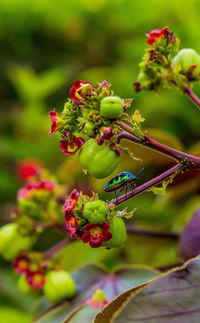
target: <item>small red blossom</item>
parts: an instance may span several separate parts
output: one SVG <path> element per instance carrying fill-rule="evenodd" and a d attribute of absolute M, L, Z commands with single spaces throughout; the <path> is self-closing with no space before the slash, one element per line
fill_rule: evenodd
<path fill-rule="evenodd" d="M 27 187 L 22 187 L 24 188 L 19 189 L 17 194 L 17 198 L 18 200 L 22 199 L 26 199 L 31 197 L 32 195 L 32 190 Z"/>
<path fill-rule="evenodd" d="M 38 270 L 32 271 L 28 271 L 28 273 L 26 275 L 26 279 L 29 285 L 33 288 L 37 290 L 42 288 L 45 283 L 46 280 L 45 277 L 44 273 L 39 269 Z"/>
<path fill-rule="evenodd" d="M 16 273 L 19 274 L 27 273 L 29 270 L 30 264 L 30 260 L 26 255 L 22 255 L 17 257 L 13 260 L 12 265 Z"/>
<path fill-rule="evenodd" d="M 70 238 L 75 238 L 79 227 L 78 223 L 74 215 L 73 215 L 66 213 L 65 217 L 66 225 L 66 230 L 68 235 L 72 237 Z"/>
<path fill-rule="evenodd" d="M 92 307 L 93 308 L 102 308 L 106 306 L 110 301 L 107 297 L 106 299 L 105 297 L 102 290 L 101 289 L 97 289 L 95 293 L 94 293 L 92 297 L 86 300 L 86 303 Z"/>
<path fill-rule="evenodd" d="M 108 231 L 110 227 L 110 225 L 106 223 L 101 223 L 103 224 L 87 224 L 85 227 L 85 232 L 81 238 L 84 243 L 88 243 L 89 241 L 89 245 L 93 248 L 97 248 L 101 246 L 104 241 L 107 241 L 111 239 L 112 238 L 112 234 Z"/>
<path fill-rule="evenodd" d="M 71 193 L 69 197 L 65 202 L 63 206 L 63 212 L 69 213 L 73 210 L 76 205 L 78 199 L 80 195 L 80 194 L 75 188 Z"/>
<path fill-rule="evenodd" d="M 84 104 L 85 96 L 87 93 L 88 95 L 88 89 L 90 94 L 91 93 L 91 89 L 93 89 L 93 86 L 90 82 L 86 82 L 79 80 L 75 82 L 74 83 L 71 89 L 70 87 L 69 94 L 70 96 L 78 105 L 83 104 Z"/>
<path fill-rule="evenodd" d="M 51 135 L 57 130 L 58 126 L 57 122 L 60 120 L 59 116 L 55 111 L 55 107 L 54 110 L 53 110 L 49 112 L 49 116 L 52 122 L 51 130 L 49 131 L 49 135 Z"/>
<path fill-rule="evenodd" d="M 37 189 L 42 189 L 47 191 L 51 191 L 55 189 L 57 186 L 58 185 L 54 182 L 50 180 L 44 180 L 40 181 L 37 187 Z"/>
<path fill-rule="evenodd" d="M 100 136 L 101 137 L 97 139 L 97 143 L 100 145 L 104 143 L 102 142 L 109 142 L 111 138 L 115 133 L 113 129 L 111 128 L 113 127 L 104 127 L 101 132 Z"/>
<path fill-rule="evenodd" d="M 39 175 L 41 168 L 41 166 L 39 162 L 34 161 L 30 161 L 26 160 L 28 161 L 23 161 L 17 168 L 17 174 L 21 179 L 26 180 L 30 179 L 31 177 Z"/>
<path fill-rule="evenodd" d="M 165 36 L 166 32 L 168 31 L 168 27 L 164 27 L 164 28 L 160 30 L 161 29 L 155 29 L 150 32 L 151 33 L 144 34 L 148 37 L 147 42 L 148 44 L 152 46 L 152 44 L 153 46 L 156 40 L 157 39 L 161 37 Z"/>
<path fill-rule="evenodd" d="M 65 140 L 61 140 L 59 143 L 59 145 L 64 155 L 71 155 L 75 153 L 85 142 L 85 140 L 81 137 L 76 138 L 74 135 L 74 141 L 71 143 L 69 143 L 69 142 Z"/>
<path fill-rule="evenodd" d="M 43 180 L 39 182 L 31 182 L 27 183 L 24 187 L 18 190 L 18 194 L 17 195 L 18 199 L 26 199 L 32 197 L 32 196 L 36 190 L 43 190 L 51 192 L 53 190 L 57 187 L 57 184 L 55 182 L 48 180 Z"/>

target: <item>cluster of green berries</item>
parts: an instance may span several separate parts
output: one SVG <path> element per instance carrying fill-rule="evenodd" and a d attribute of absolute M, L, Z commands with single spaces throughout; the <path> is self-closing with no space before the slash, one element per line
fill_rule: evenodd
<path fill-rule="evenodd" d="M 125 224 L 122 218 L 117 215 L 113 207 L 109 207 L 106 203 L 100 200 L 95 195 L 91 198 L 80 193 L 76 189 L 71 192 L 70 197 L 66 201 L 64 205 L 66 228 L 67 234 L 73 238 L 81 239 L 83 243 L 88 243 L 93 248 L 97 248 L 103 246 L 107 248 L 115 247 L 119 247 L 123 245 L 126 239 L 126 231 Z"/>
<path fill-rule="evenodd" d="M 153 30 L 148 34 L 145 35 L 148 36 L 147 42 L 151 47 L 147 49 L 140 64 L 140 72 L 138 76 L 137 82 L 134 83 L 135 90 L 139 91 L 143 89 L 148 90 L 157 90 L 161 86 L 166 87 L 169 82 L 177 86 L 184 91 L 185 87 L 192 82 L 200 80 L 200 57 L 194 49 L 188 48 L 179 50 L 179 39 L 174 36 L 174 34 L 166 28 Z"/>
<path fill-rule="evenodd" d="M 79 162 L 88 173 L 97 178 L 103 178 L 114 172 L 120 161 L 120 149 L 117 143 L 117 135 L 121 132 L 118 122 L 125 114 L 126 109 L 131 105 L 131 99 L 124 100 L 114 95 L 110 89 L 110 85 L 105 81 L 101 82 L 96 90 L 90 82 L 76 81 L 73 85 L 69 92 L 71 98 L 65 104 L 63 112 L 59 115 L 53 109 L 49 115 L 52 123 L 50 135 L 57 131 L 61 132 L 62 138 L 59 145 L 64 155 L 71 155 L 79 150 Z"/>

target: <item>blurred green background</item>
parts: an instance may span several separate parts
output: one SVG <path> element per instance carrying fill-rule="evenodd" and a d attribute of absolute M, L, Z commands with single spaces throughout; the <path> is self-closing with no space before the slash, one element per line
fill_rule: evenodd
<path fill-rule="evenodd" d="M 0 126 L 1 130 L 0 147 L 0 182 L 1 224 L 10 221 L 10 214 L 16 202 L 16 190 L 24 184 L 16 177 L 16 164 L 27 158 L 37 158 L 53 172 L 58 172 L 60 181 L 66 183 L 70 189 L 74 187 L 74 183 L 86 190 L 89 184 L 102 198 L 111 199 L 111 195 L 102 193 L 104 185 L 110 177 L 104 180 L 95 180 L 84 175 L 74 157 L 68 158 L 63 155 L 58 146 L 59 135 L 48 136 L 50 125 L 48 114 L 53 107 L 61 113 L 72 83 L 78 79 L 95 83 L 104 79 L 113 84 L 114 92 L 123 98 L 134 97 L 132 109 L 138 108 L 145 119 L 144 125 L 150 136 L 172 147 L 200 155 L 200 124 L 199 112 L 189 100 L 174 89 L 161 90 L 159 95 L 149 92 L 134 93 L 132 84 L 136 81 L 139 63 L 143 54 L 146 43 L 145 33 L 155 28 L 161 28 L 167 25 L 181 40 L 181 48 L 193 48 L 200 54 L 200 2 L 196 0 L 185 1 L 175 0 L 162 1 L 156 0 L 147 1 L 119 0 L 81 0 L 77 1 L 55 0 L 0 0 Z M 164 197 L 146 193 L 127 203 L 129 210 L 138 207 L 132 223 L 149 228 L 180 232 L 200 202 L 200 178 L 198 173 L 191 172 L 179 178 L 168 190 Z M 179 261 L 177 242 L 141 236 L 130 236 L 123 248 L 109 252 L 99 249 L 94 251 L 78 242 L 68 246 L 59 258 L 65 268 L 70 270 L 89 262 L 102 262 L 110 268 L 123 263 L 151 265 L 157 267 L 170 265 Z M 1 291 L 2 301 L 0 323 L 13 322 L 13 317 L 21 323 L 30 321 L 32 313 L 39 303 L 28 300 L 18 292 L 15 283 L 17 279 L 10 269 L 10 265 L 2 260 L 2 276 Z M 132 171 L 145 167 L 140 176 L 140 183 L 145 181 L 172 165 L 172 161 L 163 156 L 132 144 L 128 144 L 135 156 L 142 159 L 143 163 L 134 161 L 130 157 L 124 156 L 121 164 L 116 172 L 127 170 Z M 200 95 L 199 83 L 194 88 L 195 92 Z M 48 235 L 49 246 L 53 243 L 54 238 Z M 78 259 L 73 256 L 77 249 L 80 254 Z"/>

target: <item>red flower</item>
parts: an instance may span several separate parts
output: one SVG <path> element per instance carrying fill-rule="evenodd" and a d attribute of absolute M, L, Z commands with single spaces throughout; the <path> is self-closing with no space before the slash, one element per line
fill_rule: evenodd
<path fill-rule="evenodd" d="M 32 271 L 28 271 L 27 276 L 26 274 L 26 279 L 29 285 L 33 288 L 37 290 L 42 288 L 45 283 L 45 277 L 43 272 L 39 269 L 38 270 Z"/>
<path fill-rule="evenodd" d="M 84 104 L 85 96 L 90 93 L 93 86 L 90 82 L 86 82 L 79 80 L 75 82 L 74 83 L 71 89 L 70 87 L 69 94 L 70 96 L 78 105 L 83 104 Z"/>
<path fill-rule="evenodd" d="M 60 119 L 58 115 L 55 111 L 55 107 L 54 110 L 49 112 L 49 116 L 52 122 L 51 130 L 49 131 L 49 135 L 51 135 L 56 131 L 58 127 L 57 123 L 59 120 Z"/>
<path fill-rule="evenodd" d="M 89 243 L 92 248 L 97 248 L 101 246 L 104 241 L 107 241 L 111 239 L 112 238 L 112 234 L 107 230 L 110 228 L 110 225 L 106 223 L 101 223 L 103 224 L 87 224 L 85 228 L 85 232 L 81 238 L 84 243 Z"/>
<path fill-rule="evenodd" d="M 54 182 L 50 180 L 41 180 L 43 181 L 39 182 L 36 188 L 37 189 L 42 189 L 47 191 L 51 191 L 55 189 L 57 186 L 58 185 Z"/>
<path fill-rule="evenodd" d="M 168 31 L 168 27 L 164 27 L 164 28 L 160 30 L 161 29 L 155 29 L 150 32 L 151 33 L 146 34 L 144 34 L 148 37 L 147 42 L 149 45 L 154 45 L 156 39 L 161 38 L 159 37 L 165 36 L 166 31 Z"/>
<path fill-rule="evenodd" d="M 78 223 L 75 217 L 76 216 L 74 216 L 70 214 L 66 213 L 65 216 L 66 226 L 66 230 L 68 235 L 72 237 L 70 238 L 74 238 L 76 237 L 76 233 L 79 227 Z"/>
<path fill-rule="evenodd" d="M 13 261 L 12 265 L 16 273 L 19 274 L 27 273 L 29 270 L 30 263 L 30 259 L 26 256 L 25 255 L 21 255 L 21 256 L 16 257 Z"/>
<path fill-rule="evenodd" d="M 63 210 L 64 208 L 63 212 L 65 212 L 69 213 L 73 210 L 76 205 L 78 199 L 80 195 L 80 194 L 75 188 L 71 193 L 69 198 L 66 201 L 63 206 Z"/>
<path fill-rule="evenodd" d="M 26 160 L 28 161 L 23 161 L 17 168 L 17 175 L 21 178 L 25 180 L 28 180 L 29 178 L 39 174 L 40 173 L 41 165 L 40 166 L 39 162 L 31 161 Z"/>
<path fill-rule="evenodd" d="M 73 135 L 73 140 L 74 141 L 70 142 L 67 140 L 61 140 L 59 144 L 60 147 L 64 155 L 71 155 L 75 153 L 85 142 L 85 141 L 82 137 L 78 137 L 78 138 L 74 136 Z"/>
<path fill-rule="evenodd" d="M 18 199 L 26 199 L 31 197 L 35 190 L 43 190 L 51 192 L 51 191 L 55 189 L 57 185 L 55 182 L 48 180 L 42 180 L 44 181 L 36 182 L 31 182 L 26 184 L 25 187 L 22 188 L 18 190 L 18 194 L 17 195 Z"/>

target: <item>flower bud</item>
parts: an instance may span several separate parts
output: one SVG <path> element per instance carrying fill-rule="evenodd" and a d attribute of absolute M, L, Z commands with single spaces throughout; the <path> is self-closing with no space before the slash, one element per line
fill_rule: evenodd
<path fill-rule="evenodd" d="M 172 61 L 172 66 L 175 67 L 176 63 L 179 63 L 181 67 L 182 71 L 186 73 L 189 72 L 190 68 L 196 66 L 194 70 L 191 70 L 192 73 L 195 77 L 199 72 L 200 74 L 200 57 L 195 50 L 191 49 L 192 48 L 186 48 L 188 49 L 183 49 L 179 51 Z"/>
<path fill-rule="evenodd" d="M 191 258 L 195 257 L 200 254 L 200 206 L 195 212 L 190 220 L 187 224 L 182 233 L 181 236 L 179 244 L 179 253 L 181 258 L 185 261 Z"/>
<path fill-rule="evenodd" d="M 54 270 L 49 272 L 48 272 L 46 276 L 46 282 L 43 288 L 45 295 L 50 302 L 55 303 L 56 303 L 64 299 L 68 299 L 73 297 L 76 293 L 76 285 L 74 280 L 69 273 L 63 270 L 56 271 Z"/>
<path fill-rule="evenodd" d="M 104 296 L 104 294 L 102 290 L 101 289 L 97 289 L 96 291 L 91 298 L 87 299 L 86 302 L 88 304 L 92 307 L 90 308 L 102 308 L 108 304 L 110 300 Z"/>
<path fill-rule="evenodd" d="M 33 244 L 35 240 L 35 237 L 27 236 L 22 236 L 18 231 L 17 225 L 14 223 L 10 223 L 8 224 L 3 226 L 0 230 L 0 253 L 5 259 L 10 260 L 14 258 L 18 255 L 20 251 L 30 249 Z"/>

